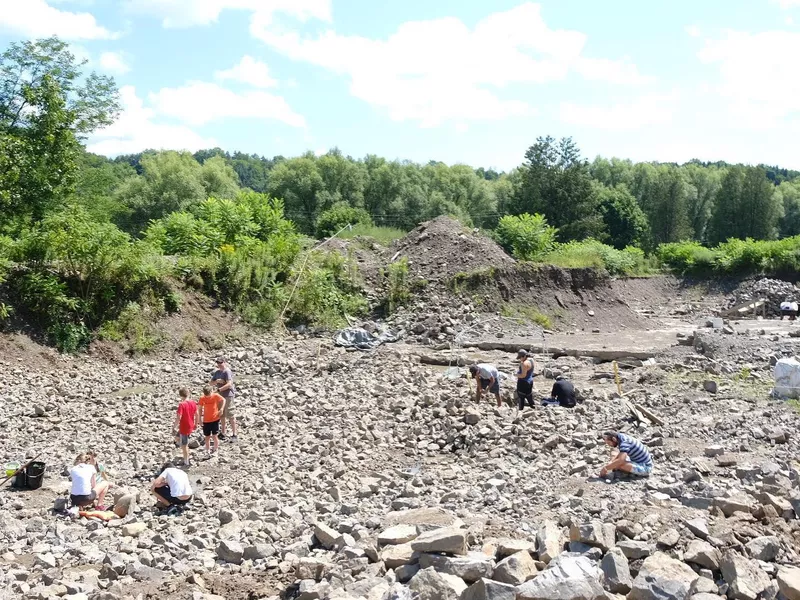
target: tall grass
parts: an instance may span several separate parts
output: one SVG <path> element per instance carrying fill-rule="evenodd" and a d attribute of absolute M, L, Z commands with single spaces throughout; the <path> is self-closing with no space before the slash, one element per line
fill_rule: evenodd
<path fill-rule="evenodd" d="M 407 233 L 400 229 L 373 225 L 357 224 L 350 230 L 345 230 L 338 237 L 345 239 L 351 239 L 357 237 L 362 237 L 371 238 L 381 245 L 388 246 L 394 241 L 405 236 Z"/>
<path fill-rule="evenodd" d="M 747 239 L 743 240 L 731 239 L 712 248 L 707 248 L 695 242 L 685 242 L 664 244 L 659 247 L 657 253 L 659 259 L 672 270 L 687 274 L 718 274 L 729 275 L 764 274 L 790 274 L 800 272 L 800 235 L 780 240 L 771 241 Z"/>
<path fill-rule="evenodd" d="M 555 249 L 541 257 L 537 262 L 548 264 L 564 268 L 588 268 L 605 269 L 610 275 L 625 276 L 640 276 L 652 274 L 657 272 L 656 260 L 646 257 L 641 249 L 633 247 L 628 247 L 623 250 L 619 250 L 595 240 L 586 240 L 579 242 L 571 242 L 564 244 L 559 244 Z"/>

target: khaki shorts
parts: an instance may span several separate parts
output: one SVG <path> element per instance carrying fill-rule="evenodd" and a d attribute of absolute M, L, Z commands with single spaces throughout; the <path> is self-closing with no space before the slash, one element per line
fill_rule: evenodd
<path fill-rule="evenodd" d="M 223 417 L 227 419 L 231 418 L 235 418 L 234 409 L 234 398 L 233 396 L 226 399 L 225 405 L 223 413 Z"/>

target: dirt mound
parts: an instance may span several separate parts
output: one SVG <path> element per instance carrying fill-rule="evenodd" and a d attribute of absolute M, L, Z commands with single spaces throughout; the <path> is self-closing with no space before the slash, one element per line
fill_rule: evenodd
<path fill-rule="evenodd" d="M 478 231 L 465 228 L 460 222 L 447 216 L 440 216 L 419 226 L 393 245 L 392 249 L 397 255 L 398 259 L 404 256 L 408 258 L 410 274 L 432 283 L 443 283 L 459 273 L 468 272 L 483 268 L 511 266 L 516 262 L 495 242 Z"/>

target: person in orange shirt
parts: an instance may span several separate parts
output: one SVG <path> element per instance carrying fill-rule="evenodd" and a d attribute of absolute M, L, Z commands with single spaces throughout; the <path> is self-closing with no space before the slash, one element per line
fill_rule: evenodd
<path fill-rule="evenodd" d="M 223 413 L 225 405 L 225 399 L 220 394 L 214 393 L 210 386 L 203 387 L 203 395 L 198 402 L 199 412 L 203 425 L 203 433 L 205 437 L 205 448 L 209 456 L 218 451 L 219 445 L 219 431 L 220 419 Z M 213 450 L 209 447 L 212 439 L 214 443 Z"/>

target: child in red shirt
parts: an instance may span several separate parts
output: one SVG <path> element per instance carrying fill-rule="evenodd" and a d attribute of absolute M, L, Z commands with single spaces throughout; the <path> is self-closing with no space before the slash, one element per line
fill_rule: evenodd
<path fill-rule="evenodd" d="M 189 390 L 186 388 L 180 388 L 179 393 L 181 400 L 178 406 L 175 422 L 173 426 L 173 430 L 178 432 L 175 440 L 179 442 L 182 450 L 183 458 L 183 463 L 186 467 L 191 466 L 189 455 L 189 440 L 190 436 L 197 426 L 197 412 L 198 404 L 189 398 Z"/>

